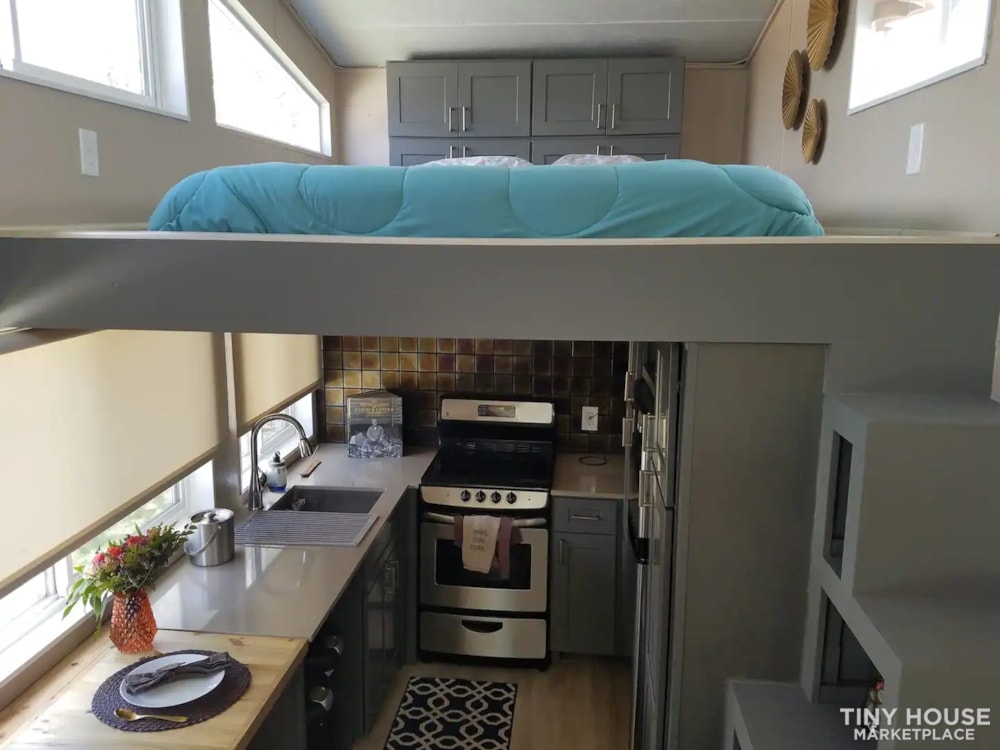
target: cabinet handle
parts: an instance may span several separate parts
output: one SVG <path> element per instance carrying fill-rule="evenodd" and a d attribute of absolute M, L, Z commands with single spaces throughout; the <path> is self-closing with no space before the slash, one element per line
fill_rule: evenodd
<path fill-rule="evenodd" d="M 559 546 L 559 565 L 565 565 L 565 539 L 560 539 Z"/>
<path fill-rule="evenodd" d="M 596 155 L 600 156 L 601 154 L 601 145 L 597 145 L 596 150 Z"/>
<path fill-rule="evenodd" d="M 468 156 L 468 146 L 462 146 L 462 154 L 463 158 Z"/>
<path fill-rule="evenodd" d="M 597 129 L 602 130 L 601 120 L 601 116 L 604 104 L 599 103 L 597 106 Z"/>
<path fill-rule="evenodd" d="M 603 520 L 603 516 L 599 514 L 597 515 L 585 515 L 571 514 L 569 519 L 576 521 L 589 521 L 598 522 Z"/>
<path fill-rule="evenodd" d="M 611 116 L 610 127 L 612 130 L 616 129 L 616 116 L 617 106 L 615 102 L 611 106 Z"/>
<path fill-rule="evenodd" d="M 454 132 L 453 118 L 455 107 L 448 107 L 448 132 Z"/>
<path fill-rule="evenodd" d="M 463 132 L 468 131 L 467 124 L 467 106 L 463 105 L 461 108 L 461 128 Z"/>
<path fill-rule="evenodd" d="M 613 143 L 610 147 L 610 155 L 612 155 L 612 157 L 615 153 L 615 146 Z"/>
<path fill-rule="evenodd" d="M 496 633 L 503 628 L 503 622 L 488 622 L 463 619 L 460 624 L 468 630 L 482 634 Z"/>
<path fill-rule="evenodd" d="M 455 146 L 450 144 L 448 154 L 448 158 L 455 158 L 454 154 L 455 152 Z"/>

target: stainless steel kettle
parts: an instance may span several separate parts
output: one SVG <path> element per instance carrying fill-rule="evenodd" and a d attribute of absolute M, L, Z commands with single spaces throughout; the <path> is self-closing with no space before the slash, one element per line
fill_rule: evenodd
<path fill-rule="evenodd" d="M 190 516 L 194 529 L 183 549 L 188 555 L 192 564 L 202 567 L 217 566 L 231 561 L 235 553 L 235 543 L 234 514 L 230 509 L 214 508 L 209 510 L 201 511 Z"/>

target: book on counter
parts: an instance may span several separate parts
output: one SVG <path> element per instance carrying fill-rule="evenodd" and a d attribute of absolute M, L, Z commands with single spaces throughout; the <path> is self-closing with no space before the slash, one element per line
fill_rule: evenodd
<path fill-rule="evenodd" d="M 352 458 L 366 458 L 399 457 L 403 456 L 403 434 L 402 397 L 387 390 L 373 390 L 347 396 L 346 413 L 348 448 L 348 456 Z"/>

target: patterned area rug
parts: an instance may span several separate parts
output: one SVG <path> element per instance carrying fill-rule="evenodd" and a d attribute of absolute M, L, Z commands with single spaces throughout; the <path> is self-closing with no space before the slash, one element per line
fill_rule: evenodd
<path fill-rule="evenodd" d="M 517 684 L 460 679 L 425 677 L 414 677 L 409 680 L 385 745 L 386 750 L 509 750 L 517 688 Z"/>

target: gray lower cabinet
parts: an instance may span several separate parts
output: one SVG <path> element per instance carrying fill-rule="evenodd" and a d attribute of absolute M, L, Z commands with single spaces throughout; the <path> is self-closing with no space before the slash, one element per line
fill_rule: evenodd
<path fill-rule="evenodd" d="M 420 61 L 391 63 L 387 64 L 387 98 L 389 135 L 432 137 L 445 137 L 458 134 L 456 117 L 459 107 L 459 67 L 456 61 Z"/>
<path fill-rule="evenodd" d="M 508 156 L 517 157 L 529 161 L 531 153 L 531 141 L 527 138 L 521 139 L 470 139 L 461 141 L 458 155 L 462 157 L 491 156 Z"/>
<path fill-rule="evenodd" d="M 419 138 L 390 138 L 390 164 L 394 166 L 413 166 L 447 158 L 482 156 L 512 156 L 530 160 L 531 152 L 531 139 L 499 138 L 487 139 L 483 138 L 453 139 Z"/>
<path fill-rule="evenodd" d="M 675 159 L 680 157 L 680 136 L 675 136 L 594 136 L 570 138 L 533 138 L 531 142 L 531 161 L 535 164 L 542 165 L 551 164 L 561 157 L 570 154 L 623 155 L 631 155 L 638 156 L 648 161 L 653 160 Z"/>
<path fill-rule="evenodd" d="M 612 535 L 556 532 L 552 534 L 553 543 L 550 647 L 551 651 L 599 655 L 612 655 L 617 652 L 615 623 L 617 610 L 616 585 L 616 537 Z"/>

